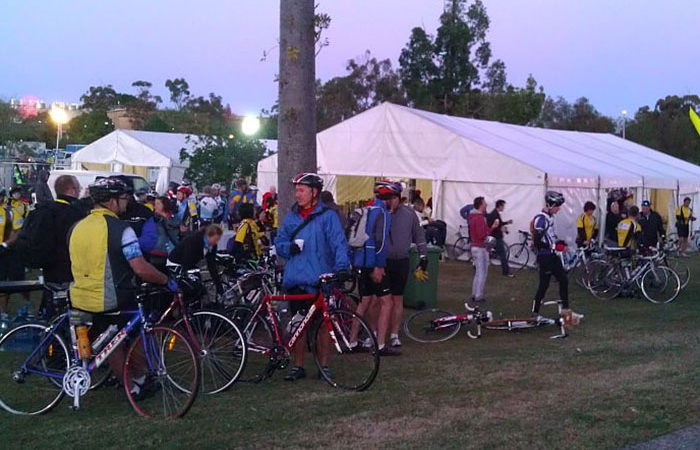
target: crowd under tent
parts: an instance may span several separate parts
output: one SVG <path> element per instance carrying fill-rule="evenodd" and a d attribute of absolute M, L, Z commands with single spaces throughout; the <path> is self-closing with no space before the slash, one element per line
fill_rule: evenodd
<path fill-rule="evenodd" d="M 410 179 L 431 186 L 422 195 L 425 200 L 432 196 L 434 218 L 444 220 L 448 226 L 448 244 L 456 240 L 458 226 L 465 223 L 459 214 L 460 208 L 478 196 L 485 196 L 490 210 L 500 198 L 507 202 L 504 220 L 514 220 L 511 230 L 527 230 L 531 219 L 542 207 L 545 190 L 561 190 L 567 202 L 555 221 L 557 233 L 572 243 L 575 237 L 575 222 L 585 202 L 590 200 L 597 204 L 602 230 L 607 193 L 610 189 L 627 188 L 634 192 L 636 204 L 647 198 L 658 203 L 652 205 L 672 226 L 675 220 L 674 211 L 679 198 L 690 196 L 697 201 L 700 190 L 700 167 L 666 154 L 610 134 L 545 129 L 443 115 L 391 104 L 384 103 L 340 123 L 317 134 L 317 153 L 318 173 L 324 177 L 328 190 L 334 193 L 339 204 L 371 196 L 371 186 L 375 178 Z M 274 154 L 258 164 L 258 183 L 262 190 L 277 183 L 277 162 Z M 505 239 L 510 242 L 518 239 L 518 232 L 511 232 Z"/>

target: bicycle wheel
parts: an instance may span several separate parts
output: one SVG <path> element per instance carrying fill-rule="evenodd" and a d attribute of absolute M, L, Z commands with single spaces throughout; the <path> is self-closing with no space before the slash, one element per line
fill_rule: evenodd
<path fill-rule="evenodd" d="M 683 289 L 689 284 L 690 278 L 690 270 L 687 264 L 683 262 L 677 257 L 666 257 L 665 260 L 666 265 L 674 271 L 678 276 L 680 280 L 681 284 L 681 289 Z"/>
<path fill-rule="evenodd" d="M 587 285 L 590 292 L 597 298 L 604 300 L 612 299 L 618 296 L 622 290 L 623 282 L 623 277 L 619 268 L 617 265 L 600 260 L 590 262 Z"/>
<path fill-rule="evenodd" d="M 403 326 L 405 334 L 412 340 L 423 343 L 432 343 L 443 342 L 455 336 L 459 331 L 461 327 L 461 322 L 457 320 L 455 314 L 445 311 L 437 309 L 430 309 L 417 312 L 413 314 L 405 321 Z"/>
<path fill-rule="evenodd" d="M 62 378 L 67 371 L 70 364 L 69 351 L 62 338 L 54 333 L 47 337 L 47 325 L 37 323 L 30 323 L 21 325 L 7 332 L 0 341 L 0 406 L 11 413 L 22 415 L 35 415 L 48 411 L 60 401 L 63 395 Z"/>
<path fill-rule="evenodd" d="M 454 243 L 453 248 L 453 257 L 455 260 L 460 259 L 467 261 L 471 260 L 471 254 L 470 250 L 471 246 L 469 238 L 462 236 Z"/>
<path fill-rule="evenodd" d="M 266 320 L 262 316 L 257 316 L 251 323 L 251 319 L 255 312 L 252 308 L 243 305 L 230 308 L 226 311 L 229 316 L 241 331 L 246 340 L 247 348 L 246 366 L 239 378 L 240 381 L 253 382 L 259 381 L 266 377 L 267 371 L 270 361 L 271 350 L 276 344 L 271 328 Z"/>
<path fill-rule="evenodd" d="M 531 252 L 527 244 L 521 242 L 512 244 L 508 247 L 509 263 L 510 267 L 514 269 L 514 271 L 518 271 L 526 267 L 531 259 Z"/>
<path fill-rule="evenodd" d="M 676 299 L 679 294 L 681 287 L 681 283 L 677 274 L 671 268 L 664 266 L 657 266 L 649 269 L 644 273 L 639 284 L 645 298 L 652 303 L 669 303 Z"/>
<path fill-rule="evenodd" d="M 322 320 L 315 326 L 313 348 L 314 359 L 322 378 L 333 387 L 348 390 L 362 391 L 367 389 L 373 382 L 379 370 L 379 352 L 377 343 L 373 333 L 365 321 L 355 313 L 344 310 L 329 311 L 329 322 Z M 350 331 L 352 324 L 356 321 L 360 323 L 358 339 L 361 342 L 369 338 L 372 344 L 369 348 L 365 347 L 364 351 L 352 351 L 350 347 Z M 332 331 L 332 338 L 329 332 L 329 324 Z"/>
<path fill-rule="evenodd" d="M 241 374 L 245 366 L 246 360 L 246 344 L 242 333 L 232 320 L 214 311 L 200 310 L 189 315 L 189 322 L 192 330 L 195 350 L 199 352 L 200 372 L 200 391 L 206 394 L 212 394 L 220 392 L 231 386 Z M 172 326 L 184 335 L 188 335 L 188 330 L 183 318 Z"/>
<path fill-rule="evenodd" d="M 141 416 L 150 417 L 178 418 L 186 414 L 193 403 L 199 388 L 199 366 L 196 355 L 190 343 L 183 334 L 171 328 L 158 326 L 134 339 L 128 351 L 124 368 L 124 381 L 127 398 L 136 412 Z"/>

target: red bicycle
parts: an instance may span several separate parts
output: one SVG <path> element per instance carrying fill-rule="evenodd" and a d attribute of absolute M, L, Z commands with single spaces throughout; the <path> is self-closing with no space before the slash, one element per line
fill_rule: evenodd
<path fill-rule="evenodd" d="M 254 307 L 241 305 L 232 307 L 228 310 L 231 317 L 241 330 L 247 341 L 248 349 L 248 362 L 240 381 L 260 381 L 271 376 L 278 369 L 285 369 L 290 364 L 290 352 L 301 336 L 310 329 L 309 342 L 320 376 L 333 387 L 349 390 L 361 391 L 367 389 L 373 382 L 379 370 L 379 354 L 376 339 L 367 323 L 358 315 L 340 304 L 335 285 L 343 280 L 333 274 L 325 274 L 319 277 L 318 293 L 297 295 L 273 295 L 268 291 L 258 305 Z M 286 336 L 280 329 L 279 322 L 272 301 L 314 301 L 307 313 L 295 329 L 288 330 Z M 364 351 L 354 351 L 355 347 L 351 347 L 350 330 L 353 323 L 358 323 L 360 331 L 358 341 L 370 339 L 371 345 Z M 325 366 L 328 370 L 320 370 Z"/>

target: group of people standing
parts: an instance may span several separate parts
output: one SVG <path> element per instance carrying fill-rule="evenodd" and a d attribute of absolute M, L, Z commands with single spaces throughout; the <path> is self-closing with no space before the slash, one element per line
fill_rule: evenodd
<path fill-rule="evenodd" d="M 374 188 L 374 197 L 370 203 L 359 210 L 354 223 L 348 224 L 349 236 L 342 224 L 342 214 L 322 200 L 323 180 L 315 173 L 301 173 L 293 179 L 296 201 L 281 223 L 274 242 L 277 254 L 286 259 L 282 286 L 289 294 L 315 292 L 319 276 L 328 272 L 347 273 L 352 269 L 356 271 L 361 299 L 356 312 L 365 317 L 376 334 L 380 356 L 398 356 L 400 346 L 399 331 L 403 314 L 403 294 L 410 272 L 423 280 L 427 275 L 427 248 L 423 231 L 412 208 L 401 203 L 402 184 L 386 180 L 376 181 Z M 304 366 L 305 336 L 293 348 L 293 366 L 284 379 L 291 381 L 306 377 Z M 310 306 L 308 302 L 294 301 L 289 304 L 293 316 L 291 322 L 300 321 Z M 358 329 L 352 329 L 350 347 L 357 352 L 368 351 L 367 343 L 358 340 Z M 421 256 L 419 266 L 411 268 L 409 262 L 409 248 L 415 243 Z M 322 370 L 330 370 L 324 363 L 324 356 L 321 354 Z"/>

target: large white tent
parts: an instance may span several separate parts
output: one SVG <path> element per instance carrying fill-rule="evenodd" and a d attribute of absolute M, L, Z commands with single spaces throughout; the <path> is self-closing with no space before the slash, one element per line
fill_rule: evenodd
<path fill-rule="evenodd" d="M 157 169 L 156 190 L 160 193 L 165 193 L 169 181 L 181 182 L 189 163 L 180 161 L 180 149 L 190 151 L 197 142 L 196 136 L 186 134 L 127 130 L 118 129 L 84 147 L 71 156 L 71 163 L 74 169 L 87 168 L 95 170 L 106 170 L 114 172 L 127 172 L 136 173 L 147 178 L 148 169 Z"/>
<path fill-rule="evenodd" d="M 619 187 L 634 188 L 638 201 L 649 196 L 649 189 L 663 189 L 696 196 L 700 188 L 700 167 L 660 152 L 608 134 L 551 130 L 442 115 L 385 103 L 316 134 L 318 171 L 328 180 L 333 192 L 335 176 L 389 177 L 430 180 L 432 184 L 433 216 L 448 223 L 448 242 L 455 239 L 457 226 L 463 222 L 459 215 L 460 207 L 482 194 L 492 206 L 498 198 L 507 201 L 506 219 L 514 219 L 514 229 L 526 229 L 530 219 L 542 206 L 544 192 L 548 189 L 561 190 L 567 199 L 566 207 L 557 219 L 557 231 L 571 241 L 575 232 L 575 219 L 585 201 L 590 199 L 603 207 L 607 189 Z M 262 185 L 276 181 L 276 155 L 260 162 L 258 168 L 258 183 Z M 517 238 L 517 233 L 510 233 L 511 239 Z"/>

